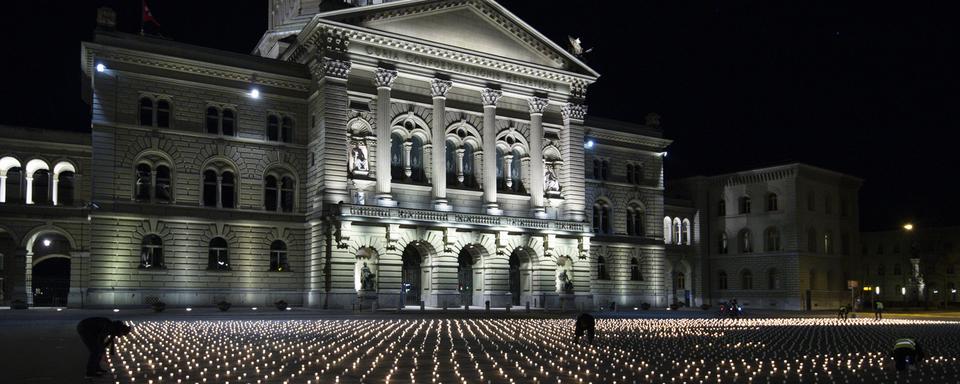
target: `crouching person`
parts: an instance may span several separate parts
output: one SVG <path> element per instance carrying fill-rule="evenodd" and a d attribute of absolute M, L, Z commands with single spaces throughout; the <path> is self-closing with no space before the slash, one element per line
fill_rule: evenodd
<path fill-rule="evenodd" d="M 903 371 L 909 369 L 914 370 L 924 356 L 922 348 L 914 339 L 906 338 L 902 338 L 897 340 L 894 347 L 893 354 L 897 371 Z"/>
<path fill-rule="evenodd" d="M 587 313 L 583 313 L 578 317 L 576 321 L 574 343 L 579 342 L 581 337 L 586 333 L 588 340 L 592 345 L 594 339 L 595 331 L 595 318 L 591 315 Z"/>
<path fill-rule="evenodd" d="M 107 348 L 110 348 L 112 354 L 116 354 L 114 343 L 114 338 L 124 336 L 130 333 L 131 328 L 120 321 L 111 321 L 110 319 L 102 317 L 93 317 L 82 320 L 77 326 L 77 330 L 83 342 L 89 351 L 89 355 L 86 366 L 86 377 L 99 377 L 108 371 L 102 369 L 100 363 L 104 356 Z"/>

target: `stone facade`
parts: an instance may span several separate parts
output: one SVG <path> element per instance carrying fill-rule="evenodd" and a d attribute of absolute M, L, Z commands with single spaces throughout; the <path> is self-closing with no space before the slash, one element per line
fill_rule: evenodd
<path fill-rule="evenodd" d="M 49 168 L 61 157 L 70 159 L 77 186 L 70 206 L 14 201 L 3 203 L 4 301 L 34 299 L 29 266 L 51 253 L 35 248 L 36 239 L 50 240 L 71 262 L 69 306 L 99 307 L 136 306 L 162 301 L 175 306 L 211 305 L 223 299 L 237 305 L 265 305 L 281 299 L 294 305 L 339 308 L 419 304 L 434 306 L 472 305 L 589 308 L 615 302 L 620 305 L 664 304 L 664 247 L 657 219 L 663 216 L 662 154 L 668 143 L 657 124 L 633 125 L 586 117 L 585 88 L 600 75 L 490 0 L 388 3 L 374 7 L 326 7 L 320 1 L 292 8 L 293 1 L 271 1 L 271 23 L 255 55 L 243 55 L 115 32 L 105 23 L 91 42 L 83 42 L 81 62 L 87 88 L 82 95 L 92 108 L 91 131 L 69 146 L 53 140 L 33 146 L 34 135 L 0 145 L 5 170 L 45 156 Z M 642 169 L 642 181 L 625 182 L 626 161 Z M 598 161 L 608 164 L 607 174 L 597 176 L 584 169 Z M 627 212 L 640 218 L 627 230 Z M 41 184 L 20 180 L 21 187 Z"/>
<path fill-rule="evenodd" d="M 792 164 L 715 176 L 680 179 L 670 185 L 669 193 L 696 207 L 693 233 L 700 260 L 694 264 L 696 283 L 700 288 L 694 301 L 712 304 L 733 299 L 749 308 L 792 309 L 833 309 L 852 300 L 846 282 L 852 279 L 851 266 L 858 258 L 859 229 L 858 192 L 862 180 L 835 172 L 803 164 Z"/>
<path fill-rule="evenodd" d="M 861 283 L 858 295 L 862 304 L 869 308 L 870 303 L 879 299 L 889 306 L 919 306 L 952 304 L 958 302 L 957 287 L 960 282 L 960 277 L 957 273 L 957 268 L 960 263 L 960 227 L 925 227 L 921 225 L 912 225 L 910 230 L 903 229 L 861 233 L 860 257 L 853 267 L 856 276 Z"/>

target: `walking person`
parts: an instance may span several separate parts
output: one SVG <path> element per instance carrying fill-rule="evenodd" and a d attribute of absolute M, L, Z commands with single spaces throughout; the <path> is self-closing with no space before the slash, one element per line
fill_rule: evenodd
<path fill-rule="evenodd" d="M 594 339 L 595 331 L 595 318 L 591 315 L 587 313 L 582 313 L 576 320 L 575 330 L 575 334 L 574 343 L 579 342 L 581 337 L 586 333 L 588 340 L 592 345 Z"/>
<path fill-rule="evenodd" d="M 100 363 L 104 356 L 107 348 L 111 349 L 111 353 L 116 354 L 114 343 L 115 338 L 124 336 L 130 333 L 131 328 L 120 321 L 111 321 L 110 319 L 102 317 L 92 317 L 81 320 L 76 328 L 83 342 L 89 351 L 89 355 L 86 366 L 86 377 L 90 378 L 103 376 L 107 371 L 102 369 Z"/>
<path fill-rule="evenodd" d="M 847 318 L 847 309 L 846 305 L 840 305 L 838 312 L 838 320 L 846 320 Z"/>
<path fill-rule="evenodd" d="M 874 305 L 875 309 L 875 320 L 882 320 L 882 315 L 884 307 L 882 301 L 877 300 Z"/>

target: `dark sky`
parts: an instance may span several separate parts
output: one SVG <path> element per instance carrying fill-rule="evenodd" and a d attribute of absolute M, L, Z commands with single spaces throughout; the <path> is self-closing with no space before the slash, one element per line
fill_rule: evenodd
<path fill-rule="evenodd" d="M 725 172 L 798 160 L 865 178 L 861 194 L 861 227 L 867 230 L 892 228 L 909 219 L 921 226 L 960 224 L 960 192 L 954 185 L 956 158 L 960 82 L 955 72 L 960 66 L 956 10 L 926 2 L 826 1 L 563 1 L 502 0 L 502 4 L 562 46 L 567 34 L 581 37 L 585 46 L 596 48 L 587 60 L 603 77 L 589 89 L 590 114 L 642 123 L 646 112 L 660 112 L 666 136 L 676 141 L 669 149 L 666 170 L 668 178 Z M 118 11 L 121 31 L 138 30 L 140 0 L 34 1 L 13 3 L 14 10 L 3 12 L 7 54 L 0 60 L 7 88 L 0 123 L 75 130 L 87 129 L 90 119 L 79 97 L 79 42 L 90 38 L 98 5 L 110 5 Z M 150 5 L 165 34 L 180 42 L 249 53 L 266 26 L 266 1 L 150 0 Z"/>

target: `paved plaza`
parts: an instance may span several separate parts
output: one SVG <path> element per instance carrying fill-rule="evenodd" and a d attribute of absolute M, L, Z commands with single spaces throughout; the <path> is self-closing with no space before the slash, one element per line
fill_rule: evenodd
<path fill-rule="evenodd" d="M 572 342 L 574 314 L 453 312 L 353 314 L 349 312 L 249 310 L 220 313 L 208 308 L 189 312 L 179 310 L 156 314 L 143 311 L 0 311 L 1 353 L 14 382 L 81 382 L 84 349 L 72 328 L 80 318 L 97 315 L 127 320 L 134 324 L 134 332 L 118 344 L 118 355 L 110 357 L 111 375 L 93 382 L 114 383 L 508 383 L 887 383 L 895 382 L 960 383 L 960 363 L 956 360 L 960 347 L 960 322 L 892 318 L 879 322 L 864 318 L 840 321 L 825 317 L 792 318 L 783 316 L 760 319 L 718 320 L 702 312 L 648 311 L 598 314 L 598 337 L 593 344 Z M 916 337 L 927 351 L 928 359 L 914 372 L 897 375 L 888 352 L 897 337 Z"/>

